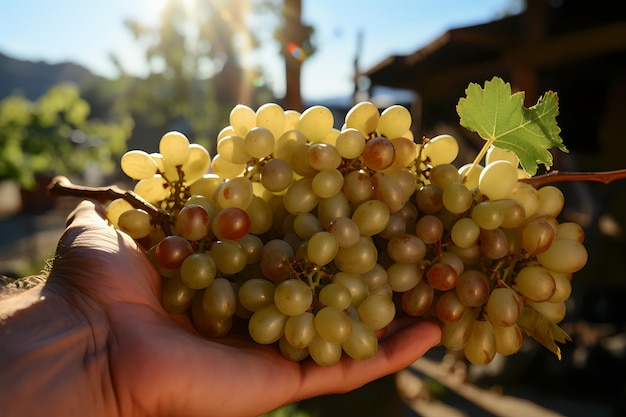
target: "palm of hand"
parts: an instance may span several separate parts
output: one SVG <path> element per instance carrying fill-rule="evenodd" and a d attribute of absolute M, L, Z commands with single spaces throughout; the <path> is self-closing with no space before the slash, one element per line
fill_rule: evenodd
<path fill-rule="evenodd" d="M 211 340 L 201 337 L 186 316 L 167 314 L 160 305 L 160 277 L 131 239 L 107 226 L 92 204 L 85 202 L 80 205 L 71 217 L 71 223 L 60 242 L 55 263 L 45 291 L 63 294 L 77 310 L 73 313 L 84 317 L 92 341 L 89 354 L 98 358 L 94 383 L 111 384 L 115 406 L 121 415 L 204 415 L 237 416 L 258 415 L 290 402 L 323 394 L 349 391 L 377 378 L 401 369 L 409 364 L 438 342 L 439 330 L 434 324 L 424 323 L 406 328 L 381 343 L 379 354 L 369 361 L 356 361 L 346 357 L 331 367 L 320 367 L 311 361 L 296 363 L 283 358 L 274 347 L 257 345 L 244 335 Z"/>

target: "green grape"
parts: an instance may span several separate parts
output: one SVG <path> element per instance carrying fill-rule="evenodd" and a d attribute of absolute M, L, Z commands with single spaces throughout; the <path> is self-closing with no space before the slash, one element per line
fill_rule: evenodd
<path fill-rule="evenodd" d="M 211 164 L 211 158 L 209 153 L 202 145 L 196 144 L 190 144 L 189 146 L 190 150 L 189 157 L 182 167 L 182 171 L 184 172 L 184 181 L 185 185 L 190 185 L 205 175 L 209 169 Z"/>
<path fill-rule="evenodd" d="M 440 164 L 433 167 L 430 171 L 428 178 L 430 183 L 444 190 L 454 183 L 460 183 L 460 176 L 457 169 L 454 165 L 450 164 Z"/>
<path fill-rule="evenodd" d="M 314 214 L 306 212 L 308 213 L 301 213 L 295 216 L 293 223 L 294 232 L 303 240 L 307 240 L 314 234 L 323 230 L 323 228 L 318 218 Z"/>
<path fill-rule="evenodd" d="M 488 301 L 486 305 L 486 311 L 488 320 L 495 325 L 502 327 L 511 326 L 517 323 L 522 310 L 522 300 L 513 289 L 506 287 L 500 287 L 494 289 L 491 293 Z"/>
<path fill-rule="evenodd" d="M 203 305 L 203 294 L 196 292 L 191 307 L 191 313 L 194 326 L 199 333 L 208 338 L 217 338 L 222 337 L 228 334 L 232 327 L 232 317 L 224 320 L 215 319 L 208 316 L 204 310 Z"/>
<path fill-rule="evenodd" d="M 310 261 L 318 265 L 325 265 L 331 262 L 335 257 L 339 248 L 338 244 L 335 238 L 331 233 L 325 231 L 321 231 L 312 235 L 309 239 L 307 247 L 307 256 Z"/>
<path fill-rule="evenodd" d="M 483 201 L 478 204 L 472 209 L 471 218 L 482 230 L 492 230 L 501 226 L 504 220 L 504 213 L 500 205 L 495 202 L 489 201 Z"/>
<path fill-rule="evenodd" d="M 405 107 L 398 105 L 393 105 L 388 107 L 381 113 L 378 121 L 377 130 L 380 134 L 390 139 L 401 137 L 411 127 L 412 119 L 410 112 Z"/>
<path fill-rule="evenodd" d="M 435 308 L 435 312 L 438 319 L 443 323 L 453 323 L 459 321 L 465 313 L 467 307 L 461 302 L 455 291 L 447 291 L 442 294 L 437 301 Z"/>
<path fill-rule="evenodd" d="M 588 257 L 587 251 L 583 244 L 577 241 L 564 239 L 554 241 L 550 247 L 544 252 L 537 255 L 537 259 L 541 265 L 551 270 L 558 272 L 572 273 L 580 270 L 586 265 Z"/>
<path fill-rule="evenodd" d="M 425 280 L 420 280 L 413 288 L 403 293 L 402 294 L 402 309 L 408 314 L 414 316 L 421 316 L 429 310 L 434 300 L 434 288 L 428 284 Z"/>
<path fill-rule="evenodd" d="M 338 193 L 328 198 L 320 198 L 317 208 L 317 215 L 320 222 L 323 227 L 328 228 L 332 221 L 340 217 L 349 218 L 351 211 L 350 203 L 345 195 L 341 190 Z"/>
<path fill-rule="evenodd" d="M 524 208 L 526 219 L 532 216 L 536 213 L 539 206 L 539 194 L 536 188 L 529 184 L 524 182 L 517 182 L 506 198 L 513 199 L 521 203 Z"/>
<path fill-rule="evenodd" d="M 432 184 L 428 184 L 419 188 L 415 195 L 416 206 L 421 212 L 429 214 L 435 214 L 439 212 L 443 206 L 443 190 L 439 187 Z"/>
<path fill-rule="evenodd" d="M 443 191 L 442 199 L 444 207 L 451 213 L 456 214 L 461 214 L 468 210 L 471 206 L 473 201 L 473 196 L 471 191 L 463 184 L 458 182 L 450 183 Z"/>
<path fill-rule="evenodd" d="M 538 216 L 527 220 L 520 228 L 519 233 L 520 245 L 525 251 L 531 254 L 540 254 L 546 252 L 551 246 L 555 240 L 558 228 L 558 225 L 554 219 Z"/>
<path fill-rule="evenodd" d="M 556 303 L 563 302 L 569 299 L 572 291 L 572 287 L 571 282 L 572 274 L 553 271 L 549 271 L 554 280 L 556 289 L 555 292 L 552 296 L 548 301 L 552 303 Z"/>
<path fill-rule="evenodd" d="M 423 274 L 418 263 L 394 263 L 388 267 L 387 272 L 388 276 L 387 281 L 391 287 L 395 292 L 404 292 L 413 288 L 422 278 Z"/>
<path fill-rule="evenodd" d="M 362 153 L 365 147 L 366 140 L 363 134 L 359 130 L 352 128 L 346 128 L 341 131 L 337 137 L 335 143 L 335 148 L 341 157 L 347 159 L 353 159 L 359 157 Z"/>
<path fill-rule="evenodd" d="M 202 289 L 207 287 L 212 284 L 216 276 L 217 270 L 216 265 L 211 256 L 206 253 L 194 253 L 185 259 L 181 265 L 180 270 L 180 277 L 184 284 L 193 289 Z"/>
<path fill-rule="evenodd" d="M 556 324 L 560 323 L 564 318 L 566 314 L 566 306 L 564 302 L 537 302 L 527 301 L 525 305 L 531 307 L 547 318 L 547 319 Z"/>
<path fill-rule="evenodd" d="M 189 141 L 185 135 L 179 132 L 171 131 L 162 136 L 159 143 L 159 153 L 163 156 L 165 164 L 174 167 L 181 166 L 187 162 L 190 152 Z"/>
<path fill-rule="evenodd" d="M 247 254 L 237 242 L 230 240 L 219 240 L 214 242 L 211 248 L 210 253 L 216 264 L 218 270 L 225 274 L 235 274 L 243 270 L 247 263 Z"/>
<path fill-rule="evenodd" d="M 272 134 L 274 138 L 279 137 L 282 133 L 285 126 L 285 113 L 283 108 L 279 105 L 275 103 L 266 103 L 259 107 L 256 112 L 256 126 L 268 129 Z"/>
<path fill-rule="evenodd" d="M 336 272 L 333 282 L 343 286 L 348 289 L 351 295 L 351 304 L 356 307 L 362 303 L 367 298 L 369 291 L 367 284 L 361 279 L 360 275 L 354 273 L 344 272 Z"/>
<path fill-rule="evenodd" d="M 217 151 L 219 155 L 229 162 L 236 164 L 246 164 L 251 158 L 250 154 L 246 151 L 246 142 L 244 138 L 239 136 L 228 136 L 221 139 L 217 144 Z"/>
<path fill-rule="evenodd" d="M 499 160 L 490 163 L 481 171 L 479 179 L 479 189 L 482 194 L 488 196 L 490 200 L 496 200 L 504 198 L 510 193 L 517 182 L 517 168 L 508 161 L 503 160 Z"/>
<path fill-rule="evenodd" d="M 562 210 L 564 205 L 564 196 L 561 190 L 554 186 L 548 185 L 550 186 L 544 186 L 538 189 L 539 201 L 539 205 L 537 208 L 537 212 L 540 212 L 548 214 L 554 217 L 558 216 Z"/>
<path fill-rule="evenodd" d="M 515 278 L 514 288 L 528 300 L 536 302 L 541 302 L 549 300 L 553 296 L 557 289 L 555 280 L 550 272 L 546 268 L 536 265 L 528 265 L 520 270 Z"/>
<path fill-rule="evenodd" d="M 157 173 L 158 167 L 157 163 L 151 158 L 149 154 L 144 151 L 138 150 L 132 150 L 127 152 L 121 157 L 120 164 L 122 170 L 126 175 L 135 180 L 139 180 L 151 177 Z"/>
<path fill-rule="evenodd" d="M 326 230 L 334 236 L 340 249 L 352 246 L 358 242 L 360 236 L 360 232 L 358 226 L 351 218 L 344 216 L 336 216 L 327 226 Z"/>
<path fill-rule="evenodd" d="M 579 224 L 572 222 L 565 222 L 559 224 L 557 228 L 557 235 L 555 239 L 563 239 L 576 241 L 583 244 L 585 237 L 585 232 L 583 228 Z"/>
<path fill-rule="evenodd" d="M 288 316 L 296 316 L 302 314 L 310 308 L 313 301 L 313 294 L 307 283 L 297 279 L 287 279 L 277 285 L 274 294 L 274 302 L 279 311 Z"/>
<path fill-rule="evenodd" d="M 267 232 L 271 229 L 273 222 L 272 208 L 267 201 L 257 196 L 253 196 L 251 203 L 246 207 L 245 211 L 248 215 L 250 223 L 249 233 L 257 235 L 261 235 Z"/>
<path fill-rule="evenodd" d="M 284 332 L 284 336 L 291 346 L 298 348 L 305 348 L 309 345 L 316 333 L 315 326 L 315 315 L 309 311 L 304 312 L 304 313 L 294 316 L 289 317 L 286 322 Z"/>
<path fill-rule="evenodd" d="M 239 287 L 238 294 L 238 300 L 247 310 L 254 312 L 268 305 L 273 304 L 274 298 L 275 285 L 271 281 L 261 278 L 253 278 L 246 281 Z"/>
<path fill-rule="evenodd" d="M 190 288 L 184 284 L 180 278 L 170 278 L 165 281 L 162 289 L 161 302 L 162 306 L 168 313 L 175 314 L 185 313 L 191 306 L 196 290 Z"/>
<path fill-rule="evenodd" d="M 275 142 L 274 136 L 270 130 L 263 127 L 254 127 L 246 135 L 244 139 L 245 143 L 245 150 L 247 154 L 254 158 L 260 159 L 266 157 L 272 153 L 274 148 Z"/>
<path fill-rule="evenodd" d="M 334 146 L 324 143 L 313 143 L 307 151 L 307 157 L 308 161 L 313 168 L 319 171 L 325 170 L 329 170 L 338 168 L 342 160 L 341 156 Z"/>
<path fill-rule="evenodd" d="M 467 344 L 470 338 L 475 322 L 475 312 L 467 308 L 461 318 L 457 322 L 443 324 L 441 328 L 442 332 L 441 342 L 447 349 L 455 351 L 462 350 Z"/>
<path fill-rule="evenodd" d="M 233 126 L 228 125 L 221 129 L 217 136 L 217 138 L 216 142 L 218 142 L 223 138 L 228 136 L 232 136 L 236 135 L 236 132 Z"/>
<path fill-rule="evenodd" d="M 352 303 L 352 296 L 349 289 L 340 284 L 333 282 L 322 287 L 318 296 L 320 302 L 326 306 L 331 306 L 341 310 L 346 310 Z"/>
<path fill-rule="evenodd" d="M 464 217 L 455 222 L 451 230 L 451 239 L 456 246 L 460 248 L 467 248 L 473 245 L 475 245 L 478 240 L 480 233 L 480 228 L 475 221 L 468 217 Z"/>
<path fill-rule="evenodd" d="M 367 297 L 362 303 L 358 305 L 357 310 L 362 322 L 367 326 L 373 330 L 378 330 L 387 326 L 394 319 L 396 311 L 395 305 L 392 299 L 386 296 L 373 294 Z"/>
<path fill-rule="evenodd" d="M 389 255 L 395 262 L 402 263 L 416 263 L 421 261 L 425 257 L 427 248 L 423 241 L 413 234 L 407 233 L 402 233 L 392 237 L 387 244 L 386 250 Z"/>
<path fill-rule="evenodd" d="M 233 207 L 239 208 L 245 210 L 251 203 L 254 196 L 252 183 L 246 177 L 236 177 L 222 183 L 215 192 L 215 200 L 221 209 Z"/>
<path fill-rule="evenodd" d="M 465 357 L 473 364 L 478 365 L 486 365 L 492 361 L 496 353 L 496 340 L 494 335 L 493 326 L 489 321 L 483 320 L 475 320 L 470 336 L 464 348 Z"/>
<path fill-rule="evenodd" d="M 380 116 L 378 108 L 372 102 L 360 102 L 353 106 L 348 112 L 345 117 L 345 128 L 353 128 L 359 130 L 365 137 L 369 137 L 377 128 Z"/>
<path fill-rule="evenodd" d="M 357 203 L 362 203 L 372 198 L 373 194 L 373 189 L 370 176 L 365 172 L 360 170 L 358 171 L 353 171 L 347 174 L 344 178 L 344 182 L 343 191 L 350 202 Z"/>
<path fill-rule="evenodd" d="M 440 165 L 452 163 L 458 155 L 459 148 L 457 140 L 452 135 L 442 134 L 432 138 L 427 142 L 425 144 L 422 149 L 422 157 L 427 159 L 430 165 L 434 167 Z"/>
<path fill-rule="evenodd" d="M 504 355 L 511 355 L 518 352 L 520 350 L 523 340 L 523 335 L 519 325 L 513 325 L 505 327 L 493 326 L 493 331 L 495 339 L 497 353 Z"/>
<path fill-rule="evenodd" d="M 379 200 L 368 200 L 358 205 L 354 211 L 351 218 L 357 225 L 362 236 L 373 236 L 383 231 L 389 222 L 390 216 L 390 211 L 386 204 Z"/>
<path fill-rule="evenodd" d="M 153 204 L 157 204 L 162 201 L 166 200 L 170 195 L 170 188 L 166 181 L 162 176 L 157 174 L 152 177 L 140 180 L 135 185 L 133 191 L 145 200 Z"/>
<path fill-rule="evenodd" d="M 341 271 L 359 274 L 367 272 L 377 263 L 378 251 L 373 242 L 365 236 L 361 236 L 356 244 L 345 248 L 339 248 L 335 257 L 335 264 Z"/>
<path fill-rule="evenodd" d="M 211 162 L 211 171 L 218 176 L 223 179 L 231 179 L 239 176 L 244 173 L 246 167 L 245 163 L 234 163 L 229 161 L 221 155 L 217 153 L 214 157 Z"/>
<path fill-rule="evenodd" d="M 107 219 L 113 226 L 119 227 L 118 224 L 119 217 L 126 211 L 134 209 L 130 203 L 123 199 L 116 199 L 107 204 L 105 208 L 105 211 Z"/>
<path fill-rule="evenodd" d="M 320 337 L 327 341 L 340 344 L 347 340 L 350 335 L 352 322 L 348 316 L 344 311 L 332 306 L 325 306 L 315 314 L 315 329 Z"/>
<path fill-rule="evenodd" d="M 484 167 L 479 164 L 474 165 L 470 163 L 462 166 L 458 170 L 460 177 L 467 188 L 471 190 L 479 187 L 479 181 L 480 175 Z"/>
<path fill-rule="evenodd" d="M 159 153 L 155 152 L 154 153 L 150 153 L 149 155 L 153 161 L 157 164 L 158 169 L 157 173 L 161 173 L 165 171 L 165 165 L 163 155 Z"/>
<path fill-rule="evenodd" d="M 388 279 L 388 275 L 386 269 L 382 265 L 377 263 L 372 269 L 360 275 L 362 280 L 366 285 L 369 291 L 373 291 L 382 287 L 386 284 Z"/>
<path fill-rule="evenodd" d="M 481 230 L 479 238 L 479 245 L 480 253 L 488 259 L 497 260 L 502 258 L 508 254 L 510 245 L 509 244 L 507 236 L 500 227 L 492 230 Z"/>
<path fill-rule="evenodd" d="M 517 167 L 520 161 L 515 152 L 491 145 L 487 151 L 485 158 L 485 164 L 487 165 L 492 162 L 500 160 L 504 160 L 510 162 L 513 166 Z"/>
<path fill-rule="evenodd" d="M 467 269 L 460 274 L 455 289 L 458 298 L 466 307 L 479 307 L 487 303 L 491 291 L 488 277 L 484 272 L 474 269 Z"/>
<path fill-rule="evenodd" d="M 524 221 L 526 217 L 524 206 L 519 202 L 515 200 L 511 199 L 502 199 L 494 202 L 499 208 L 503 214 L 502 223 L 501 221 L 500 227 L 505 228 L 515 228 L 520 226 Z"/>
<path fill-rule="evenodd" d="M 309 356 L 309 352 L 308 347 L 298 348 L 291 345 L 288 341 L 285 336 L 284 336 L 279 339 L 279 349 L 283 357 L 295 362 L 301 361 Z"/>
<path fill-rule="evenodd" d="M 248 330 L 250 335 L 254 341 L 260 344 L 271 344 L 277 341 L 283 336 L 286 322 L 289 316 L 286 315 L 279 311 L 275 304 L 270 304 L 261 308 L 253 313 L 248 322 Z"/>
<path fill-rule="evenodd" d="M 417 154 L 418 149 L 417 144 L 410 139 L 405 137 L 397 137 L 390 140 L 395 150 L 395 158 L 392 167 L 401 168 L 409 167 L 415 161 Z"/>
<path fill-rule="evenodd" d="M 296 215 L 302 213 L 310 212 L 314 208 L 316 207 L 319 201 L 319 197 L 314 192 L 312 188 L 312 178 L 305 177 L 295 181 L 285 194 L 283 200 L 284 207 L 290 213 Z"/>
<path fill-rule="evenodd" d="M 312 359 L 320 366 L 329 366 L 338 362 L 342 355 L 343 350 L 340 344 L 328 341 L 317 334 L 310 343 L 309 346 L 309 353 Z"/>
<path fill-rule="evenodd" d="M 362 159 L 364 164 L 369 168 L 375 171 L 381 171 L 390 167 L 391 167 L 395 160 L 395 148 L 390 140 L 382 136 L 378 136 L 367 140 L 362 155 Z"/>
<path fill-rule="evenodd" d="M 247 106 L 242 104 L 237 104 L 239 105 L 234 106 L 229 115 L 229 120 L 230 124 L 233 128 L 238 136 L 243 137 L 247 134 L 249 130 L 250 130 L 256 126 L 256 120 L 257 116 L 254 110 Z"/>
<path fill-rule="evenodd" d="M 275 282 L 280 282 L 287 278 L 291 270 L 289 261 L 294 257 L 294 251 L 290 244 L 284 240 L 280 239 L 273 239 L 266 242 L 261 252 L 261 256 L 260 267 L 262 272 L 265 277 Z"/>
<path fill-rule="evenodd" d="M 344 180 L 343 174 L 337 169 L 331 169 L 318 172 L 313 178 L 312 185 L 313 192 L 320 198 L 330 198 L 340 192 L 343 186 Z"/>
<path fill-rule="evenodd" d="M 211 203 L 214 204 L 215 200 L 214 196 L 216 191 L 225 180 L 214 173 L 209 173 L 211 174 L 206 174 L 189 186 L 189 192 L 192 196 L 195 195 L 199 195 L 203 197 Z"/>
<path fill-rule="evenodd" d="M 366 360 L 375 356 L 378 350 L 378 340 L 373 330 L 358 320 L 352 320 L 350 337 L 341 344 L 342 348 L 351 358 L 359 360 Z"/>
<path fill-rule="evenodd" d="M 263 167 L 260 174 L 260 182 L 266 189 L 272 192 L 277 193 L 284 191 L 290 186 L 293 180 L 293 171 L 288 163 L 281 159 L 274 158 L 268 161 Z"/>
<path fill-rule="evenodd" d="M 406 203 L 409 198 L 402 185 L 397 178 L 385 172 L 377 172 L 372 176 L 373 196 L 374 199 L 382 202 L 387 206 L 389 213 L 393 213 L 399 211 Z"/>
<path fill-rule="evenodd" d="M 306 145 L 307 141 L 306 137 L 298 130 L 287 130 L 275 141 L 275 145 L 273 154 L 274 158 L 281 159 L 285 161 L 291 161 L 292 156 L 295 149 L 297 145 Z"/>
<path fill-rule="evenodd" d="M 292 168 L 294 173 L 302 177 L 313 177 L 319 170 L 312 166 L 309 158 L 308 153 L 312 146 L 316 145 L 331 146 L 324 143 L 315 144 L 309 143 L 301 144 L 299 143 L 295 145 L 289 162 Z"/>
<path fill-rule="evenodd" d="M 202 206 L 194 204 L 187 204 L 179 211 L 176 221 L 176 229 L 178 234 L 191 241 L 197 241 L 207 236 L 210 226 L 210 219 L 208 211 Z"/>
<path fill-rule="evenodd" d="M 318 142 L 325 138 L 334 125 L 334 118 L 332 113 L 327 107 L 316 105 L 308 108 L 300 115 L 300 119 L 297 128 L 310 142 Z"/>
<path fill-rule="evenodd" d="M 237 299 L 235 291 L 231 283 L 226 278 L 215 278 L 211 284 L 204 290 L 203 301 L 203 308 L 208 317 L 218 320 L 225 320 L 232 317 L 236 311 L 237 303 Z"/>
<path fill-rule="evenodd" d="M 117 222 L 119 229 L 126 233 L 134 239 L 140 239 L 149 235 L 153 228 L 151 222 L 151 217 L 145 210 L 139 209 L 131 209 L 121 213 Z"/>

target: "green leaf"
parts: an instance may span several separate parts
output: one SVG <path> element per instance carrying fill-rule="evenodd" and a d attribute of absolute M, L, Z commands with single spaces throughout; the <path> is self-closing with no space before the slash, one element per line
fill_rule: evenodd
<path fill-rule="evenodd" d="M 528 109 L 524 107 L 525 92 L 511 93 L 511 86 L 498 77 L 493 77 L 491 81 L 486 81 L 483 89 L 478 84 L 470 83 L 466 90 L 466 97 L 460 99 L 457 105 L 457 112 L 460 117 L 460 124 L 469 130 L 476 132 L 490 144 L 516 153 L 524 170 L 531 175 L 536 174 L 539 162 L 548 168 L 552 166 L 553 156 L 548 150 L 555 146 L 565 152 L 569 152 L 563 143 L 556 120 L 558 113 L 558 97 L 556 93 L 550 91 L 540 98 L 536 104 Z"/>
<path fill-rule="evenodd" d="M 557 325 L 548 319 L 542 314 L 532 307 L 524 304 L 522 312 L 518 321 L 518 325 L 529 335 L 553 353 L 561 360 L 561 354 L 560 349 L 555 342 L 564 343 L 571 340 L 569 335 Z"/>

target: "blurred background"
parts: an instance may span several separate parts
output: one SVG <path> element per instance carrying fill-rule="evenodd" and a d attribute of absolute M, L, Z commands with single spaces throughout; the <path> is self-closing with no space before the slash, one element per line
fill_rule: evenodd
<path fill-rule="evenodd" d="M 339 128 L 348 109 L 357 101 L 370 100 L 382 108 L 395 104 L 405 104 L 413 113 L 415 138 L 451 132 L 462 144 L 457 164 L 470 163 L 483 141 L 459 127 L 455 106 L 470 81 L 481 84 L 497 75 L 525 94 L 528 107 L 548 90 L 559 94 L 561 135 L 570 152 L 555 154 L 554 168 L 563 171 L 601 171 L 626 169 L 626 15 L 620 2 L 601 0 L 590 2 L 559 0 L 440 0 L 335 1 L 325 0 L 162 0 L 59 1 L 27 0 L 0 4 L 0 274 L 12 279 L 38 273 L 52 256 L 66 217 L 76 201 L 46 197 L 45 188 L 55 174 L 65 174 L 77 183 L 89 185 L 125 184 L 117 161 L 127 149 L 158 151 L 158 142 L 164 131 L 179 130 L 214 153 L 216 134 L 228 124 L 228 113 L 239 102 L 255 108 L 266 102 L 277 102 L 287 109 L 302 110 L 317 103 L 332 108 Z M 584 182 L 554 184 L 564 191 L 567 203 L 560 220 L 577 222 L 585 228 L 589 263 L 575 275 L 567 316 L 561 325 L 574 339 L 563 346 L 561 360 L 530 339 L 514 357 L 499 358 L 487 367 L 469 367 L 436 348 L 408 372 L 379 380 L 349 394 L 314 399 L 278 410 L 274 415 L 325 416 L 620 416 L 626 413 L 626 179 L 607 184 Z"/>

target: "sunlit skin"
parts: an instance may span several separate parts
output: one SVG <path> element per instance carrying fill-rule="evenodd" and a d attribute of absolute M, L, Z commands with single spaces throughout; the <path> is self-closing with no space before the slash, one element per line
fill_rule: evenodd
<path fill-rule="evenodd" d="M 230 336 L 216 340 L 209 340 L 198 335 L 185 315 L 169 315 L 160 305 L 160 276 L 129 237 L 110 228 L 103 219 L 101 206 L 83 201 L 68 218 L 68 227 L 60 240 L 54 265 L 45 284 L 25 292 L 0 298 L 0 408 L 4 417 L 41 415 L 56 416 L 238 416 L 257 416 L 285 404 L 324 394 L 347 392 L 375 379 L 405 368 L 440 341 L 440 330 L 436 324 L 422 321 L 393 322 L 382 335 L 379 353 L 369 361 L 352 360 L 345 355 L 340 362 L 330 367 L 320 367 L 309 360 L 299 363 L 284 359 L 274 346 L 262 346 L 251 342 L 248 336 Z"/>

